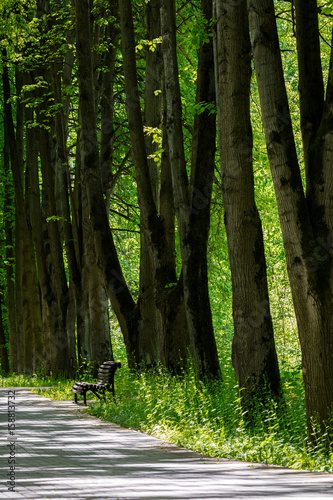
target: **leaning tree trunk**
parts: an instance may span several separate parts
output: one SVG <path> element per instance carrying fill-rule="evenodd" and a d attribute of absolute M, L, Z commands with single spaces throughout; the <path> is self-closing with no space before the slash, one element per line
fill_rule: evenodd
<path fill-rule="evenodd" d="M 88 361 L 92 363 L 93 374 L 96 376 L 99 366 L 105 361 L 113 359 L 108 312 L 108 299 L 104 285 L 103 277 L 97 262 L 97 257 L 95 248 L 93 226 L 89 218 L 89 209 L 85 192 L 82 193 L 83 221 L 83 244 L 82 271 L 82 292 L 83 300 L 81 314 L 84 315 L 84 334 L 81 346 L 84 353 Z"/>
<path fill-rule="evenodd" d="M 330 211 L 330 203 L 332 180 L 331 157 L 332 145 L 331 114 L 330 109 L 331 99 L 332 65 L 330 71 L 326 115 L 319 132 L 318 157 L 323 161 L 317 163 L 312 174 L 321 185 L 319 194 L 308 205 L 303 192 L 302 182 L 296 152 L 285 86 L 274 12 L 273 0 L 249 0 L 250 21 L 255 68 L 256 72 L 268 154 L 272 173 L 286 255 L 287 266 L 297 321 L 302 353 L 302 365 L 305 388 L 307 416 L 309 435 L 314 436 L 313 420 L 318 418 L 323 431 L 330 419 L 333 401 L 333 365 L 332 266 L 332 215 Z"/>
<path fill-rule="evenodd" d="M 80 142 L 79 146 L 82 164 L 83 178 L 83 189 L 86 189 L 90 216 L 94 230 L 95 244 L 99 265 L 103 274 L 107 292 L 123 333 L 130 367 L 135 367 L 135 355 L 138 327 L 138 318 L 134 315 L 135 304 L 123 276 L 110 228 L 103 196 L 102 180 L 101 176 L 95 107 L 94 84 L 91 51 L 92 51 L 90 17 L 90 5 L 89 0 L 84 0 L 76 3 L 76 24 L 79 94 Z"/>
<path fill-rule="evenodd" d="M 242 0 L 236 4 L 233 0 L 216 0 L 217 30 L 216 56 L 217 62 L 217 85 L 220 143 L 222 188 L 229 257 L 232 280 L 234 332 L 232 358 L 241 393 L 243 407 L 251 419 L 251 406 L 255 401 L 270 395 L 264 389 L 270 389 L 272 395 L 278 396 L 280 392 L 280 377 L 270 310 L 262 229 L 259 214 L 255 203 L 252 152 L 253 139 L 250 112 L 251 46 L 248 27 L 247 5 L 246 0 Z"/>

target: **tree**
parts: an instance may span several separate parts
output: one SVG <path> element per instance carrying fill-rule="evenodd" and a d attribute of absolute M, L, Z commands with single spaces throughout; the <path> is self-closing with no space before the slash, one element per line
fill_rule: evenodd
<path fill-rule="evenodd" d="M 202 160 L 199 141 L 193 142 L 193 173 L 192 184 L 194 204 L 199 192 L 206 187 L 208 199 L 196 220 L 193 214 L 189 189 L 185 200 L 186 223 L 190 229 L 187 236 L 192 240 L 183 258 L 183 271 L 177 281 L 176 270 L 174 232 L 174 198 L 170 189 L 172 162 L 170 151 L 171 136 L 163 139 L 164 150 L 161 161 L 161 176 L 159 181 L 155 166 L 148 163 L 145 137 L 138 89 L 133 22 L 130 2 L 119 3 L 122 37 L 122 48 L 128 118 L 138 191 L 142 232 L 141 280 L 138 301 L 134 301 L 123 276 L 103 202 L 96 118 L 94 113 L 95 93 L 91 57 L 92 42 L 87 35 L 91 30 L 88 4 L 76 4 L 76 22 L 79 74 L 81 139 L 80 148 L 84 177 L 84 185 L 87 190 L 90 216 L 93 224 L 96 249 L 108 294 L 121 326 L 123 332 L 131 366 L 143 364 L 149 366 L 161 362 L 176 372 L 185 361 L 189 344 L 199 375 L 220 375 L 208 299 L 206 250 L 209 225 L 209 203 L 211 180 L 206 171 L 195 166 Z M 155 117 L 148 116 L 149 106 L 156 89 L 162 82 L 155 79 L 155 83 L 146 88 L 146 125 L 151 128 L 157 124 L 160 104 L 156 106 Z M 151 29 L 151 16 L 156 15 L 159 3 L 153 0 L 147 10 L 148 29 Z M 213 119 L 214 124 L 207 135 L 213 145 L 210 159 L 214 158 L 215 142 L 215 117 Z M 153 79 L 150 59 L 147 55 L 146 83 Z M 174 30 L 174 6 L 167 20 Z M 197 119 L 195 129 L 202 125 L 207 116 Z M 200 242 L 200 255 L 196 255 L 195 239 Z M 166 123 L 170 122 L 166 105 L 165 109 Z M 205 316 L 200 315 L 198 308 L 205 308 Z M 198 99 L 205 88 L 203 84 L 198 93 Z M 209 92 L 215 86 L 210 81 Z M 210 63 L 212 68 L 213 59 L 211 50 Z M 204 221 L 200 226 L 198 222 L 202 217 Z M 207 167 L 212 169 L 211 159 Z M 177 188 L 177 184 L 173 186 L 174 193 Z M 213 78 L 211 70 L 208 77 Z M 169 99 L 166 94 L 165 103 Z"/>
<path fill-rule="evenodd" d="M 302 131 L 306 171 L 306 196 L 304 192 L 296 150 L 285 85 L 275 18 L 274 3 L 270 0 L 259 1 L 248 0 L 254 62 L 259 91 L 267 149 L 277 201 L 288 269 L 302 352 L 302 365 L 305 388 L 308 426 L 310 437 L 315 434 L 314 420 L 319 419 L 322 430 L 328 425 L 331 417 L 333 394 L 332 285 L 332 218 L 330 201 L 332 181 L 331 157 L 332 143 L 331 107 L 332 95 L 332 64 L 329 70 L 325 102 L 321 75 L 317 10 L 317 1 L 295 2 L 296 12 L 296 31 L 298 50 Z"/>
<path fill-rule="evenodd" d="M 173 193 L 173 203 L 170 208 L 172 214 L 174 205 L 178 223 L 183 268 L 179 281 L 174 286 L 175 290 L 180 288 L 183 294 L 190 350 L 198 374 L 218 377 L 220 374 L 208 296 L 207 269 L 207 242 L 209 227 L 209 210 L 211 191 L 212 161 L 215 149 L 215 118 L 210 118 L 207 114 L 196 119 L 194 136 L 201 131 L 206 134 L 210 153 L 209 160 L 203 162 L 203 146 L 201 141 L 194 140 L 192 148 L 192 167 L 191 194 L 186 169 L 182 133 L 180 96 L 176 50 L 175 3 L 161 1 L 162 50 L 163 54 L 165 87 L 165 124 L 167 136 L 167 154 L 170 165 Z M 158 256 L 165 254 L 165 230 L 164 221 L 159 218 L 154 198 L 147 159 L 142 123 L 136 71 L 134 34 L 130 2 L 119 2 L 122 32 L 122 45 L 127 103 L 127 114 L 129 122 L 133 155 L 138 185 L 139 202 L 143 224 L 143 229 L 152 260 L 156 262 L 157 290 L 168 287 L 171 283 L 167 281 L 165 262 L 169 259 L 162 259 Z M 213 60 L 212 43 L 209 51 L 205 51 L 203 42 L 199 57 L 199 71 L 200 77 L 208 70 L 208 80 L 202 85 L 201 80 L 197 87 L 198 99 L 212 101 L 214 97 Z M 196 196 L 205 190 L 204 206 L 196 210 Z M 166 301 L 171 295 L 165 289 Z M 173 330 L 173 343 L 177 334 Z"/>
<path fill-rule="evenodd" d="M 280 377 L 270 310 L 266 271 L 266 265 L 261 222 L 255 201 L 252 156 L 253 139 L 250 112 L 251 53 L 246 0 L 237 2 L 227 0 L 216 2 L 217 32 L 216 50 L 217 72 L 217 81 L 222 187 L 224 213 L 232 280 L 234 330 L 232 360 L 241 391 L 243 408 L 250 411 L 252 402 L 267 396 L 267 386 L 276 398 L 280 393 Z"/>
<path fill-rule="evenodd" d="M 2 79 L 3 83 L 5 124 L 10 154 L 10 160 L 15 192 L 16 224 L 16 232 L 15 236 L 16 246 L 16 288 L 20 294 L 20 299 L 17 303 L 21 320 L 22 334 L 17 340 L 21 345 L 19 351 L 18 370 L 30 373 L 40 371 L 42 364 L 42 332 L 41 311 L 35 257 L 33 247 L 30 217 L 27 212 L 24 193 L 23 180 L 23 156 L 19 153 L 23 151 L 22 143 L 23 137 L 20 133 L 23 123 L 22 118 L 18 112 L 17 126 L 15 130 L 11 103 L 10 99 L 11 95 L 7 56 L 6 50 L 4 48 L 2 52 L 3 72 Z"/>
<path fill-rule="evenodd" d="M 10 369 L 9 360 L 9 352 L 8 348 L 5 334 L 5 330 L 3 322 L 2 306 L 3 302 L 3 290 L 1 290 L 0 293 L 0 353 L 1 369 L 5 375 L 6 374 L 9 373 Z"/>
<path fill-rule="evenodd" d="M 5 243 L 6 249 L 5 253 L 6 269 L 6 300 L 8 323 L 9 349 L 10 366 L 11 372 L 18 372 L 18 364 L 17 353 L 18 349 L 16 331 L 15 297 L 14 274 L 14 250 L 13 229 L 15 214 L 14 216 L 14 211 L 12 191 L 12 184 L 10 180 L 10 160 L 8 142 L 8 136 L 5 128 L 4 133 L 4 147 L 3 151 L 4 163 L 4 208 L 5 230 Z"/>

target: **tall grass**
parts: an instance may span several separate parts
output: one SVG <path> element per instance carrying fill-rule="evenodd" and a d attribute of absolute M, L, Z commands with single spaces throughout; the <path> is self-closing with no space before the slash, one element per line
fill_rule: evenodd
<path fill-rule="evenodd" d="M 20 374 L 21 375 L 16 374 L 11 374 L 10 376 L 0 375 L 0 387 L 43 387 L 52 386 L 56 383 L 57 385 L 62 384 L 62 380 L 56 381 L 51 377 L 49 376 L 45 376 L 42 374 L 26 375 Z"/>

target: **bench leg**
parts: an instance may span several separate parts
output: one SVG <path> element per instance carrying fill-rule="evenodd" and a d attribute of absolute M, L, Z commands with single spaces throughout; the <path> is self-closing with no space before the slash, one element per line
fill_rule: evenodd
<path fill-rule="evenodd" d="M 84 397 L 84 405 L 86 405 L 86 393 L 85 391 L 83 395 Z"/>
<path fill-rule="evenodd" d="M 74 401 L 77 405 L 78 400 L 77 402 L 77 393 L 74 393 Z"/>

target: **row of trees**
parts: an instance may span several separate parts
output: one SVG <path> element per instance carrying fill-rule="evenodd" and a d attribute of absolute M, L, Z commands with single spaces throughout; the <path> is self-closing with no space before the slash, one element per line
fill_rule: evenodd
<path fill-rule="evenodd" d="M 198 2 L 150 0 L 143 5 L 131 0 L 77 0 L 70 5 L 67 0 L 27 0 L 20 2 L 3 1 L 1 35 L 3 107 L 3 227 L 6 268 L 5 293 L 8 316 L 9 354 L 6 350 L 4 331 L 0 331 L 2 370 L 23 373 L 38 372 L 72 375 L 85 356 L 97 366 L 106 359 L 112 359 L 108 310 L 109 301 L 121 327 L 130 368 L 163 365 L 177 374 L 191 355 L 198 377 L 221 378 L 208 291 L 207 251 L 213 185 L 221 185 L 232 281 L 234 334 L 233 363 L 246 410 L 268 382 L 273 397 L 280 398 L 281 386 L 269 301 L 263 234 L 255 197 L 253 166 L 253 139 L 250 108 L 253 59 L 268 153 L 277 201 L 289 275 L 302 350 L 309 431 L 316 416 L 324 427 L 329 421 L 333 398 L 332 328 L 331 159 L 331 64 L 325 95 L 321 63 L 318 11 L 330 16 L 330 5 L 324 7 L 315 0 L 291 2 L 298 56 L 300 108 L 305 168 L 304 188 L 296 150 L 281 57 L 273 0 L 202 0 Z M 139 288 L 134 294 L 121 263 L 116 237 L 122 229 L 110 227 L 110 214 L 118 212 L 119 194 L 116 189 L 121 179 L 137 188 L 140 245 Z M 190 24 L 196 31 L 196 46 L 188 47 L 183 31 Z M 184 120 L 183 104 L 195 99 L 193 123 Z M 180 81 L 180 56 L 188 62 L 188 81 Z M 122 206 L 130 211 L 133 200 L 121 192 Z"/>

